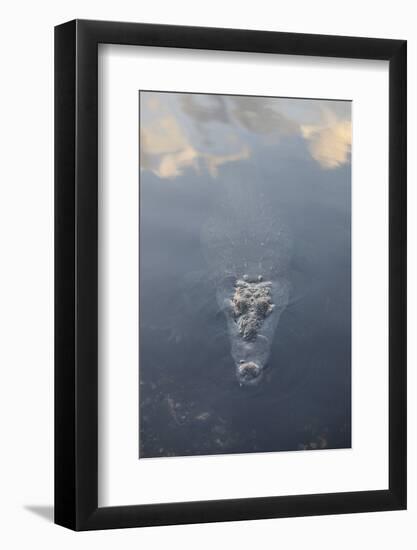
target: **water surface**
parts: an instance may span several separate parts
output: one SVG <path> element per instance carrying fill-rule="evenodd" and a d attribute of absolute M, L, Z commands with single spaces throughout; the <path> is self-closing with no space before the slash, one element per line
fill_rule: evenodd
<path fill-rule="evenodd" d="M 141 163 L 140 186 L 140 458 L 187 455 L 346 448 L 351 446 L 351 171 L 350 159 L 351 119 L 349 102 L 140 92 Z M 265 198 L 269 209 L 286 229 L 292 247 L 287 273 L 291 284 L 290 301 L 281 316 L 273 337 L 264 376 L 257 386 L 245 387 L 237 381 L 225 316 L 216 297 L 218 282 L 207 259 L 201 237 L 204 227 L 223 201 L 226 186 L 250 186 Z"/>

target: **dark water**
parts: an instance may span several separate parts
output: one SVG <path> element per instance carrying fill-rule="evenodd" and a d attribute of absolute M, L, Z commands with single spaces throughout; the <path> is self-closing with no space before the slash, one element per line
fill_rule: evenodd
<path fill-rule="evenodd" d="M 321 124 L 322 108 L 315 102 L 280 100 L 275 111 L 285 114 L 285 123 L 262 111 L 262 104 L 244 105 L 238 113 L 227 100 L 204 103 L 205 95 L 189 108 L 178 94 L 141 94 L 141 128 L 159 118 L 178 122 L 174 126 L 164 123 L 162 132 L 142 135 L 142 167 L 140 185 L 140 457 L 279 451 L 351 447 L 351 323 L 350 158 L 343 159 L 337 144 L 338 133 L 319 129 L 349 116 L 349 104 L 325 102 L 337 118 Z M 276 328 L 265 375 L 259 384 L 253 387 L 240 386 L 237 382 L 225 317 L 216 300 L 216 283 L 207 265 L 201 241 L 201 229 L 212 214 L 225 181 L 246 181 L 250 178 L 267 199 L 272 211 L 281 217 L 291 236 L 291 257 L 288 276 L 292 286 L 290 301 Z M 304 120 L 324 134 L 324 157 L 315 151 L 300 129 Z M 218 155 L 227 149 L 230 129 L 235 140 L 228 159 L 212 168 L 210 155 Z M 191 163 L 180 160 L 188 155 L 195 158 Z M 148 108 L 146 100 L 158 98 Z M 251 151 L 240 156 L 232 152 Z M 333 144 L 336 161 L 331 158 Z M 188 151 L 189 143 L 196 153 Z"/>

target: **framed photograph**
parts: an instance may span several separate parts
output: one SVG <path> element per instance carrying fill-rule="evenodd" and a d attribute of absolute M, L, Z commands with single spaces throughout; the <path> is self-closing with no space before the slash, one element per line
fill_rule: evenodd
<path fill-rule="evenodd" d="M 406 509 L 406 41 L 396 40 L 76 20 L 55 28 L 55 257 L 56 261 L 55 398 L 55 523 L 76 530 L 86 530 Z"/>

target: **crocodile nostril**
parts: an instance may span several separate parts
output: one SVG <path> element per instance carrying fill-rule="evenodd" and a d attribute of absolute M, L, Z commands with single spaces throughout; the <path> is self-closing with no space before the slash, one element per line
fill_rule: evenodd
<path fill-rule="evenodd" d="M 238 368 L 238 372 L 239 378 L 242 383 L 247 383 L 249 384 L 254 381 L 260 376 L 262 372 L 262 368 L 256 363 L 252 361 L 244 362 L 240 361 Z"/>

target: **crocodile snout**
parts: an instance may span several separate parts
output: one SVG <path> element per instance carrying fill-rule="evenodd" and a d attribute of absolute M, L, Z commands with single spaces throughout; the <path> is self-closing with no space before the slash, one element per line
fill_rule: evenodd
<path fill-rule="evenodd" d="M 246 385 L 252 385 L 258 382 L 262 374 L 263 368 L 253 361 L 248 361 L 246 362 L 241 362 L 238 366 L 237 371 L 239 382 Z"/>

